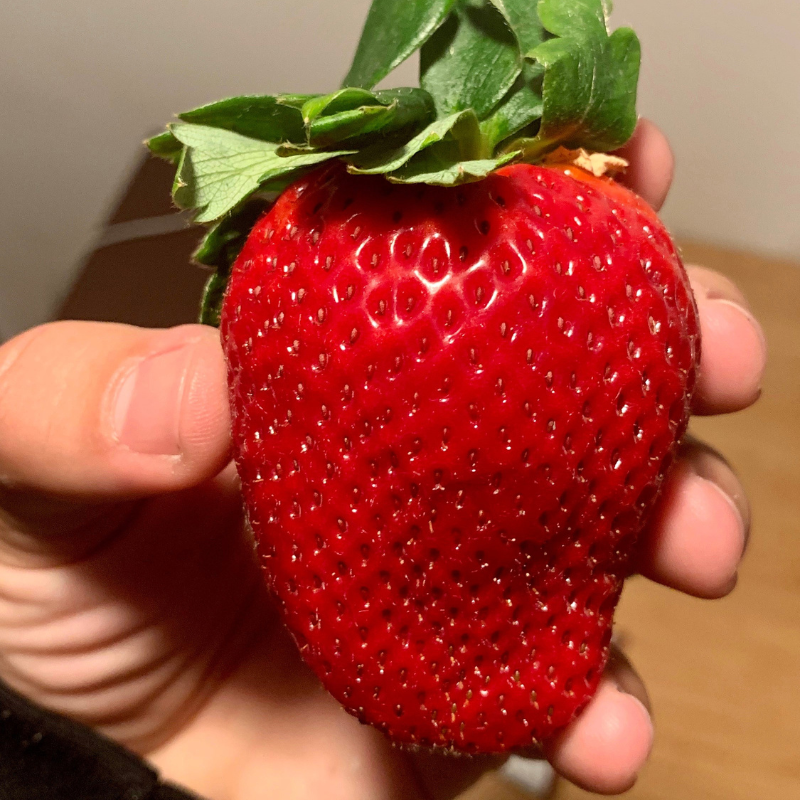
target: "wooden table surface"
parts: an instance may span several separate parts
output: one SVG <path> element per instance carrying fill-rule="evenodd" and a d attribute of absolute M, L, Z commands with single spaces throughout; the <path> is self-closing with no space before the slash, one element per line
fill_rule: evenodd
<path fill-rule="evenodd" d="M 626 587 L 616 620 L 630 657 L 648 684 L 656 721 L 656 741 L 650 762 L 627 797 L 633 800 L 800 800 L 800 266 L 694 244 L 684 245 L 685 261 L 717 268 L 740 284 L 765 328 L 771 350 L 762 400 L 750 411 L 726 417 L 694 420 L 693 432 L 724 452 L 740 475 L 752 499 L 754 521 L 751 542 L 735 593 L 723 601 L 711 602 L 692 599 L 637 578 Z M 469 800 L 522 800 L 523 794 L 491 776 L 468 794 Z M 554 795 L 557 800 L 577 800 L 594 796 L 562 782 Z"/>

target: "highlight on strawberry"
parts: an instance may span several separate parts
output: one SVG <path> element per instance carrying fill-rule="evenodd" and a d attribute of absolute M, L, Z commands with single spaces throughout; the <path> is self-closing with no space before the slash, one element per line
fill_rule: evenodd
<path fill-rule="evenodd" d="M 640 47 L 633 30 L 608 28 L 609 0 L 375 0 L 344 87 L 331 94 L 234 97 L 187 112 L 149 143 L 152 152 L 175 163 L 174 201 L 209 228 L 195 260 L 214 269 L 203 298 L 202 321 L 219 325 L 228 366 L 235 454 L 247 513 L 267 581 L 304 659 L 347 710 L 402 744 L 470 753 L 504 752 L 539 745 L 565 727 L 593 697 L 608 657 L 613 615 L 638 542 L 687 425 L 700 347 L 696 308 L 679 255 L 652 208 L 606 174 L 625 167 L 612 153 L 626 143 L 635 129 Z M 420 88 L 376 90 L 375 86 L 420 49 Z"/>

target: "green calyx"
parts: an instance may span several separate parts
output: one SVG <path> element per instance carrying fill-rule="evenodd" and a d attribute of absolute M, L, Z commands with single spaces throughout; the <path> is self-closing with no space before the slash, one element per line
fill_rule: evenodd
<path fill-rule="evenodd" d="M 606 152 L 625 145 L 635 129 L 640 46 L 631 29 L 608 30 L 611 0 L 424 0 L 373 0 L 353 64 L 340 90 L 328 95 L 237 96 L 184 113 L 163 133 L 147 141 L 151 152 L 176 164 L 173 198 L 179 207 L 193 211 L 195 222 L 213 225 L 196 255 L 196 261 L 218 269 L 207 290 L 202 320 L 214 324 L 227 273 L 256 218 L 274 196 L 315 165 L 337 158 L 354 174 L 383 175 L 392 182 L 450 186 L 482 179 L 503 165 L 519 160 L 536 163 L 560 147 Z M 420 88 L 374 90 L 375 85 L 415 52 L 420 50 Z"/>

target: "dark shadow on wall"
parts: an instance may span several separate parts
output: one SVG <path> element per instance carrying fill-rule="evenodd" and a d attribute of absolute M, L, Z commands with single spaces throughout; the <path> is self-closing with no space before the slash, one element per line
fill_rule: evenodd
<path fill-rule="evenodd" d="M 67 296 L 56 314 L 56 318 L 121 322 L 148 327 L 166 327 L 196 321 L 202 289 L 209 273 L 191 262 L 191 255 L 203 233 L 198 227 L 190 227 L 185 218 L 177 213 L 170 196 L 174 167 L 153 157 L 143 161 L 122 193 L 122 199 L 109 218 L 97 247 L 87 258 Z"/>

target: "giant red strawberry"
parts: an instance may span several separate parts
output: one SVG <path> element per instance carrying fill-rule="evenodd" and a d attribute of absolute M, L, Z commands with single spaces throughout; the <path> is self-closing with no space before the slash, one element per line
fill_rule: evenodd
<path fill-rule="evenodd" d="M 614 607 L 639 533 L 687 421 L 697 344 L 697 323 L 685 275 L 668 237 L 650 209 L 633 195 L 582 175 L 521 165 L 509 167 L 462 189 L 396 187 L 327 167 L 295 185 L 255 227 L 233 270 L 223 311 L 222 332 L 228 360 L 237 458 L 249 515 L 269 579 L 304 656 L 344 706 L 402 741 L 486 752 L 530 744 L 563 726 L 593 693 L 606 659 Z"/>
<path fill-rule="evenodd" d="M 638 43 L 630 30 L 608 34 L 602 0 L 542 0 L 536 11 L 523 1 L 433 0 L 411 6 L 398 0 L 376 0 L 345 89 L 325 97 L 236 98 L 192 111 L 150 146 L 178 163 L 175 197 L 202 221 L 216 221 L 197 257 L 218 267 L 205 297 L 205 320 L 221 317 L 221 335 L 228 364 L 235 453 L 246 506 L 268 582 L 304 658 L 345 709 L 403 743 L 472 752 L 500 752 L 542 742 L 569 723 L 593 695 L 607 660 L 613 614 L 637 544 L 688 420 L 699 347 L 697 316 L 687 279 L 671 240 L 648 204 L 609 179 L 547 160 L 577 161 L 591 168 L 609 160 L 569 149 L 609 150 L 625 142 L 633 127 Z M 367 89 L 422 42 L 422 88 L 373 93 Z M 370 38 L 390 30 L 401 34 L 375 48 Z M 281 194 L 271 207 L 266 190 Z"/>

